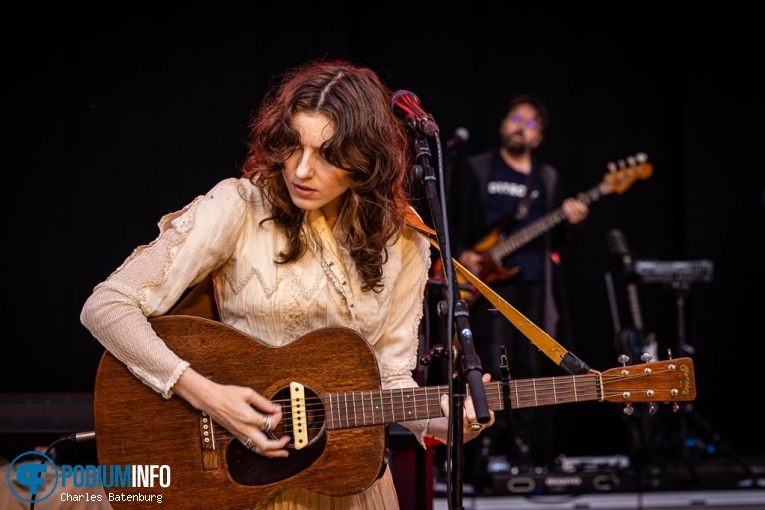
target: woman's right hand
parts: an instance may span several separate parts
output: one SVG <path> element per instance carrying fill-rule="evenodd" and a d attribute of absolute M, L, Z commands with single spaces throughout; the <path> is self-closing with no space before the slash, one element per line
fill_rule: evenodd
<path fill-rule="evenodd" d="M 273 403 L 268 399 L 251 388 L 233 385 L 221 385 L 210 380 L 195 371 L 191 368 L 187 368 L 173 387 L 174 392 L 196 408 L 207 413 L 213 421 L 227 430 L 252 451 L 261 455 L 272 458 L 287 457 L 289 452 L 285 448 L 291 438 L 286 435 L 278 439 L 272 439 L 264 430 L 264 424 L 270 419 L 270 425 L 267 430 L 273 430 L 282 418 L 281 406 Z"/>

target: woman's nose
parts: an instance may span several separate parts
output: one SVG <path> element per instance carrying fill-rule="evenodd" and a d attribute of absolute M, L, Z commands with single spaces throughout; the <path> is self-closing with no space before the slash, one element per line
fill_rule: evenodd
<path fill-rule="evenodd" d="M 311 176 L 312 172 L 312 167 L 310 162 L 310 158 L 304 154 L 297 162 L 296 170 L 296 174 L 299 178 L 304 179 Z"/>

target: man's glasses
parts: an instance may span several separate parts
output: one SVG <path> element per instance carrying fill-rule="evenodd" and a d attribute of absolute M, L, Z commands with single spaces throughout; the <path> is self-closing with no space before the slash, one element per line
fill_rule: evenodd
<path fill-rule="evenodd" d="M 526 128 L 531 129 L 535 129 L 540 125 L 537 121 L 533 119 L 525 119 L 519 115 L 510 115 L 509 118 L 510 122 L 517 124 L 523 124 Z"/>

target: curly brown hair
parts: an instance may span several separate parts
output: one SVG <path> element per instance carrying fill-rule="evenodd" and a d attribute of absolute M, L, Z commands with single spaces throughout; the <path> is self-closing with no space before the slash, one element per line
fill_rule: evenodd
<path fill-rule="evenodd" d="M 339 60 L 310 61 L 287 72 L 278 86 L 270 89 L 251 123 L 247 155 L 242 168 L 242 175 L 260 188 L 270 208 L 270 216 L 262 221 L 272 221 L 285 232 L 288 239 L 287 249 L 277 255 L 276 263 L 289 263 L 301 257 L 306 251 L 306 240 L 301 234 L 305 211 L 293 204 L 282 175 L 283 166 L 300 142 L 300 136 L 291 122 L 297 112 L 326 115 L 332 122 L 335 134 L 321 146 L 322 156 L 332 164 L 350 172 L 350 185 L 341 216 L 347 222 L 349 252 L 363 281 L 362 288 L 379 292 L 383 286 L 383 265 L 388 259 L 387 244 L 401 235 L 405 224 L 411 181 L 409 174 L 411 148 L 404 125 L 395 115 L 390 106 L 391 92 L 375 72 L 368 68 Z"/>

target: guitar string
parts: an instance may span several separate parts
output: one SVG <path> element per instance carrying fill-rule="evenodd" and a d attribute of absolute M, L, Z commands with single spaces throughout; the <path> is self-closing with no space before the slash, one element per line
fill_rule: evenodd
<path fill-rule="evenodd" d="M 447 386 L 378 390 L 360 390 L 342 393 L 329 393 L 324 395 L 346 395 L 346 399 L 340 399 L 332 405 L 317 396 L 306 398 L 306 412 L 312 420 L 324 421 L 326 413 L 335 416 L 340 428 L 409 421 L 395 418 L 412 410 L 426 412 L 426 416 L 420 417 L 416 411 L 412 420 L 443 416 L 440 406 L 440 396 L 447 391 Z M 601 396 L 597 386 L 597 374 L 592 374 L 573 375 L 571 380 L 560 381 L 560 376 L 556 377 L 511 381 L 511 405 L 516 408 L 554 404 L 561 400 L 574 403 L 579 395 L 585 401 L 613 399 L 626 393 L 637 394 L 647 391 L 645 387 L 621 388 L 617 391 L 606 391 Z M 605 390 L 610 385 L 648 377 L 655 378 L 669 370 L 659 371 L 654 370 L 650 373 L 639 372 L 624 374 L 599 374 Z M 500 389 L 501 382 L 493 381 L 484 385 L 489 394 L 487 399 L 490 409 L 497 411 L 505 408 Z M 290 399 L 277 399 L 273 401 L 282 404 L 286 410 L 283 414 L 284 423 L 289 424 L 292 419 Z M 572 384 L 576 386 L 577 379 L 591 380 L 591 388 L 571 388 Z M 664 401 L 671 402 L 675 399 L 648 399 L 652 402 Z M 625 397 L 625 403 L 644 400 Z M 402 396 L 411 392 L 411 398 L 401 401 Z M 635 366 L 624 368 L 634 370 Z"/>

